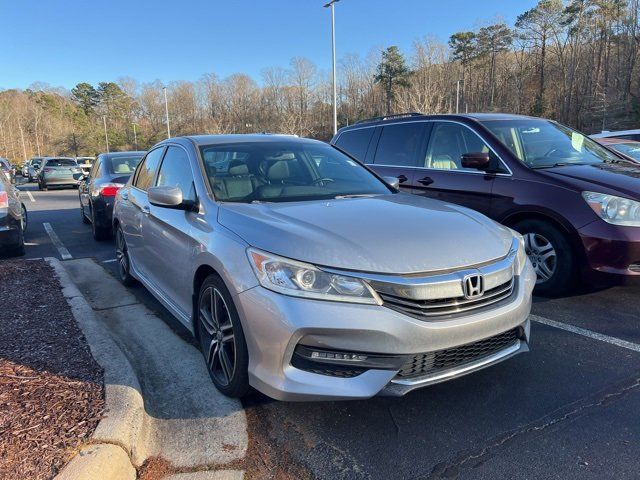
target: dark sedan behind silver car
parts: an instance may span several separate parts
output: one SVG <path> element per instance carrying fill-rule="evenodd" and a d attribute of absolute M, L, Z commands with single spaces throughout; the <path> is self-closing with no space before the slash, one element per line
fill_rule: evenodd
<path fill-rule="evenodd" d="M 367 398 L 378 394 L 402 395 L 414 389 L 454 378 L 494 364 L 528 349 L 530 300 L 536 276 L 527 258 L 522 236 L 474 211 L 456 205 L 399 193 L 353 158 L 322 142 L 274 135 L 173 137 L 149 150 L 130 182 L 118 192 L 114 209 L 116 251 L 121 279 L 127 284 L 139 279 L 197 338 L 213 382 L 226 395 L 243 396 L 250 385 L 275 399 L 298 400 Z"/>
<path fill-rule="evenodd" d="M 6 175 L 0 172 L 0 256 L 24 255 L 24 234 L 27 224 L 27 211 L 19 196 L 19 192 L 11 183 Z"/>

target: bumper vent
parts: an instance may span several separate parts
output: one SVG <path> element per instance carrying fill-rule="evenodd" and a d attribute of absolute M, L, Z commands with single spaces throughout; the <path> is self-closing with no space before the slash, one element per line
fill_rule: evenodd
<path fill-rule="evenodd" d="M 461 366 L 465 364 L 474 362 L 512 346 L 519 341 L 520 333 L 520 329 L 516 328 L 492 337 L 468 344 L 453 348 L 420 354 L 408 358 L 406 363 L 401 368 L 396 377 L 404 379 L 418 377 Z"/>
<path fill-rule="evenodd" d="M 472 299 L 465 299 L 464 297 L 452 298 L 445 298 L 433 300 L 414 300 L 391 295 L 384 293 L 378 292 L 384 306 L 402 313 L 421 319 L 432 317 L 445 316 L 449 316 L 469 312 L 508 300 L 515 293 L 516 277 L 512 277 L 509 281 L 487 291 L 480 297 Z"/>

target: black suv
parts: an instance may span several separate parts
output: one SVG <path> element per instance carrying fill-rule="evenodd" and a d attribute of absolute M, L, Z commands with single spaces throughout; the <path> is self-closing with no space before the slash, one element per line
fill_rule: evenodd
<path fill-rule="evenodd" d="M 398 178 L 402 191 L 438 199 L 472 208 L 522 233 L 525 239 L 527 253 L 538 275 L 536 291 L 540 293 L 557 294 L 569 288 L 578 272 L 594 277 L 621 280 L 640 279 L 640 166 L 625 161 L 611 151 L 578 132 L 551 120 L 505 114 L 426 115 L 412 113 L 367 120 L 341 129 L 332 140 L 332 144 L 368 165 L 381 176 Z"/>

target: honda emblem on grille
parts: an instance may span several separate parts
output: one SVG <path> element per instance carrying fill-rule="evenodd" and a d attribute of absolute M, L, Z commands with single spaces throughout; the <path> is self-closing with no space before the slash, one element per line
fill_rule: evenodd
<path fill-rule="evenodd" d="M 464 295 L 466 299 L 472 299 L 480 297 L 484 294 L 484 280 L 482 275 L 478 274 L 472 274 L 464 277 L 463 282 L 463 289 Z"/>

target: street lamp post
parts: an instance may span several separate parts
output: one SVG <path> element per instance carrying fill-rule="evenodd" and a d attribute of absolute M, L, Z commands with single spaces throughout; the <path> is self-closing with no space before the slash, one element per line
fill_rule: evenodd
<path fill-rule="evenodd" d="M 103 121 L 105 137 L 106 148 L 106 152 L 109 153 L 109 145 L 107 128 L 106 121 L 106 117 L 107 116 L 103 115 Z"/>
<path fill-rule="evenodd" d="M 339 0 L 332 0 L 323 6 L 326 8 L 331 8 L 331 22 L 332 44 L 332 72 L 333 94 L 333 130 L 334 136 L 337 132 L 337 90 L 336 67 L 336 59 L 335 36 L 335 5 Z"/>
<path fill-rule="evenodd" d="M 461 80 L 459 79 L 457 80 L 456 97 L 456 114 L 460 113 L 459 112 L 460 91 L 460 84 Z"/>
<path fill-rule="evenodd" d="M 136 131 L 136 123 L 134 122 L 132 123 L 133 127 L 134 139 L 135 149 L 138 150 L 137 132 Z"/>
<path fill-rule="evenodd" d="M 170 130 L 169 115 L 168 106 L 167 95 L 167 91 L 166 87 L 163 87 L 164 94 L 165 108 L 166 119 L 167 131 L 167 138 L 171 138 Z"/>

